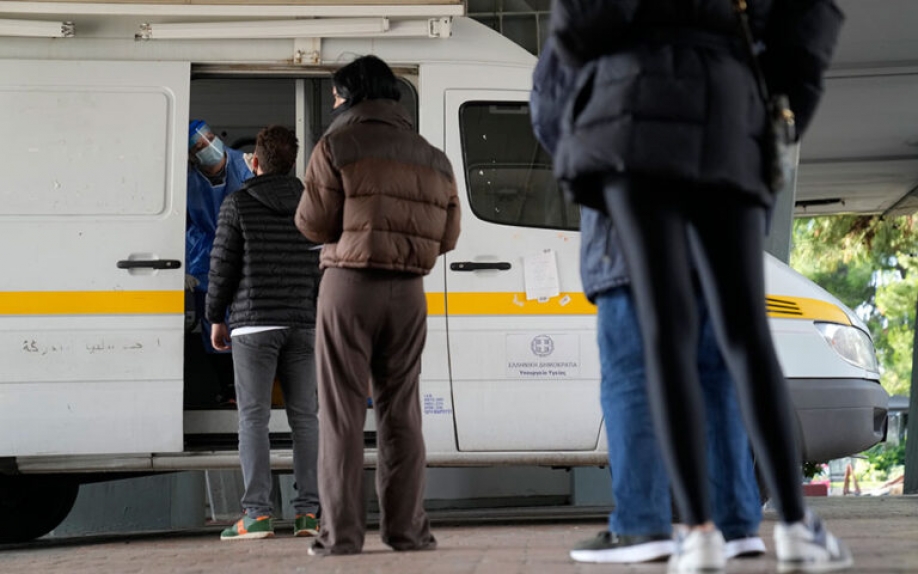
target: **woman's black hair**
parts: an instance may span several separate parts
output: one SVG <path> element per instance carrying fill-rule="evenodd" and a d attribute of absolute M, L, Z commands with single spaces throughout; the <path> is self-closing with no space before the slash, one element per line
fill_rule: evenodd
<path fill-rule="evenodd" d="M 388 65 L 382 60 L 372 55 L 368 55 L 357 59 L 337 71 L 333 76 L 333 84 L 338 95 L 346 101 L 345 106 L 349 107 L 357 104 L 364 100 L 385 99 L 398 101 L 401 96 L 398 84 L 398 80 Z"/>

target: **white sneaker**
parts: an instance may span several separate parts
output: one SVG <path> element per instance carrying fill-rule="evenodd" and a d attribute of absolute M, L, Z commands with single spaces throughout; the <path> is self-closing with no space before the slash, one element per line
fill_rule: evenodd
<path fill-rule="evenodd" d="M 760 556 L 766 552 L 766 548 L 762 539 L 757 536 L 749 536 L 745 537 L 727 540 L 725 544 L 725 554 L 727 559 L 740 558 L 752 558 Z"/>
<path fill-rule="evenodd" d="M 846 569 L 852 566 L 853 560 L 850 552 L 844 544 L 825 529 L 820 518 L 808 510 L 803 521 L 787 524 L 778 522 L 775 527 L 774 534 L 779 573 L 822 573 Z"/>
<path fill-rule="evenodd" d="M 674 573 L 722 572 L 726 564 L 725 543 L 723 536 L 719 530 L 704 531 L 683 529 L 679 534 L 676 543 L 676 550 L 671 557 L 668 564 L 668 573 Z"/>
<path fill-rule="evenodd" d="M 570 556 L 574 561 L 590 563 L 635 563 L 656 561 L 668 558 L 674 553 L 675 543 L 670 535 L 666 534 L 652 535 L 619 535 L 606 530 L 599 533 L 596 537 L 583 541 L 570 551 Z"/>

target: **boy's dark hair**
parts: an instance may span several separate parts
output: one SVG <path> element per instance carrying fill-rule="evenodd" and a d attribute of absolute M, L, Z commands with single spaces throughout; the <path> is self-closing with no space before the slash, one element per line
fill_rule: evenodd
<path fill-rule="evenodd" d="M 298 151 L 298 142 L 295 133 L 286 127 L 278 125 L 272 125 L 263 129 L 257 134 L 255 152 L 259 166 L 265 174 L 278 175 L 286 175 L 293 169 Z"/>
<path fill-rule="evenodd" d="M 385 99 L 398 101 L 401 96 L 398 79 L 387 64 L 382 60 L 373 55 L 360 57 L 336 72 L 333 77 L 333 83 L 338 96 L 346 101 L 345 105 L 349 107 L 357 104 L 364 100 Z"/>

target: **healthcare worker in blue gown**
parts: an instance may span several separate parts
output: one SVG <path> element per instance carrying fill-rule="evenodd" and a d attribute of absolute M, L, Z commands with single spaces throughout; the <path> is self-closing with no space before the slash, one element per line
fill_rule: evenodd
<path fill-rule="evenodd" d="M 235 401 L 232 358 L 229 351 L 221 352 L 214 349 L 210 340 L 211 324 L 206 320 L 204 311 L 211 251 L 213 247 L 219 211 L 224 198 L 241 187 L 244 181 L 253 177 L 242 152 L 226 147 L 223 142 L 204 121 L 197 119 L 190 122 L 188 145 L 187 210 L 186 229 L 186 289 L 193 291 L 196 317 L 201 321 L 201 330 L 204 349 L 217 376 L 218 386 L 216 401 L 224 405 L 232 405 Z"/>

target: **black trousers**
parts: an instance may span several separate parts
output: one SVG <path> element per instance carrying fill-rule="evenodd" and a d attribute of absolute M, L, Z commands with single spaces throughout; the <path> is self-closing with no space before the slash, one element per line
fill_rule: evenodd
<path fill-rule="evenodd" d="M 698 314 L 695 307 L 693 268 L 707 303 L 720 348 L 737 387 L 737 395 L 762 474 L 785 522 L 801 520 L 805 510 L 800 483 L 800 460 L 795 442 L 792 403 L 774 350 L 765 309 L 763 254 L 765 208 L 736 191 L 704 189 L 670 179 L 613 177 L 606 180 L 602 195 L 619 234 L 632 279 L 632 288 L 645 346 L 648 389 L 654 423 L 682 519 L 691 526 L 709 521 L 711 514 L 707 488 L 704 409 L 695 356 L 698 336 Z"/>

